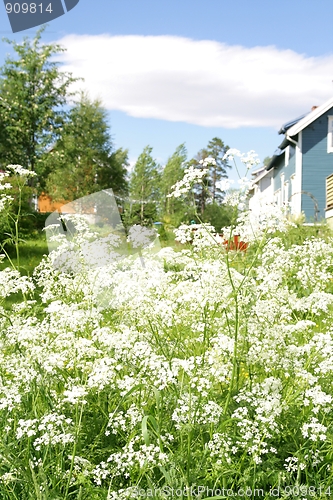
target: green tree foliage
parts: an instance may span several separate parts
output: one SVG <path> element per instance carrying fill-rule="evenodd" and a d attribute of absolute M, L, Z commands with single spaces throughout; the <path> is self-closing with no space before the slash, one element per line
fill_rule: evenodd
<path fill-rule="evenodd" d="M 181 201 L 174 198 L 168 198 L 168 194 L 172 191 L 171 187 L 183 178 L 186 165 L 187 152 L 185 144 L 180 144 L 169 158 L 163 170 L 161 178 L 161 194 L 163 198 L 164 214 L 169 216 L 174 214 L 180 210 Z"/>
<path fill-rule="evenodd" d="M 103 189 L 112 188 L 116 194 L 126 194 L 128 187 L 126 178 L 128 161 L 128 154 L 127 150 L 112 151 L 112 143 L 106 113 L 99 100 L 91 101 L 85 94 L 81 94 L 81 98 L 70 110 L 61 137 L 45 158 L 45 164 L 49 173 L 46 183 L 46 191 L 51 194 L 53 199 L 70 201 Z"/>
<path fill-rule="evenodd" d="M 5 39 L 7 43 L 11 44 L 18 58 L 14 59 L 9 56 L 0 71 L 0 98 L 1 120 L 0 143 L 0 167 L 10 164 L 20 164 L 34 171 L 39 175 L 43 175 L 43 166 L 42 157 L 45 151 L 60 135 L 65 116 L 64 108 L 69 94 L 69 87 L 75 80 L 70 74 L 60 71 L 58 63 L 53 60 L 54 55 L 65 50 L 58 44 L 41 44 L 41 35 L 45 28 L 41 28 L 37 33 L 34 39 L 25 38 L 21 44 Z"/>
<path fill-rule="evenodd" d="M 210 176 L 206 176 L 201 183 L 194 186 L 194 192 L 195 202 L 198 210 L 202 216 L 205 210 L 206 204 L 210 196 L 209 189 L 211 186 L 211 181 Z M 197 153 L 196 157 L 189 162 L 189 166 L 192 165 L 199 169 L 203 169 L 204 167 L 202 163 L 209 155 L 206 149 L 202 149 Z"/>
<path fill-rule="evenodd" d="M 137 203 L 133 203 L 132 210 L 134 214 L 139 206 L 139 213 L 135 214 L 139 217 L 140 224 L 150 221 L 157 216 L 157 207 L 160 197 L 160 186 L 161 178 L 160 167 L 152 155 L 152 149 L 148 144 L 138 158 L 131 175 L 130 182 L 130 197 Z"/>
<path fill-rule="evenodd" d="M 209 165 L 209 173 L 204 180 L 202 184 L 197 185 L 195 188 L 195 198 L 198 209 L 203 216 L 208 200 L 212 203 L 216 203 L 221 204 L 224 194 L 222 190 L 219 186 L 219 182 L 223 179 L 228 177 L 227 170 L 230 166 L 227 161 L 223 159 L 226 152 L 229 149 L 220 138 L 216 137 L 209 141 L 207 147 L 200 150 L 196 156 L 189 163 L 189 165 L 193 165 L 199 168 L 204 168 L 203 163 L 202 162 L 207 158 L 214 158 L 216 165 Z"/>
<path fill-rule="evenodd" d="M 221 202 L 223 198 L 224 193 L 219 186 L 219 182 L 223 179 L 228 177 L 227 169 L 231 168 L 231 164 L 228 164 L 227 160 L 223 159 L 226 152 L 229 148 L 220 138 L 216 137 L 209 141 L 206 150 L 207 156 L 215 159 L 216 164 L 211 166 L 210 167 L 210 175 L 209 175 L 211 183 L 210 190 L 213 202 Z"/>
<path fill-rule="evenodd" d="M 128 149 L 119 148 L 112 152 L 106 164 L 102 167 L 98 169 L 98 184 L 101 189 L 105 189 L 112 188 L 116 195 L 128 195 L 129 185 L 127 178 L 129 165 L 128 154 Z"/>
<path fill-rule="evenodd" d="M 272 159 L 272 157 L 268 156 L 266 156 L 263 161 L 263 166 L 267 167 L 271 161 Z"/>
<path fill-rule="evenodd" d="M 215 228 L 218 233 L 220 233 L 221 229 L 225 227 L 230 226 L 234 217 L 234 211 L 232 207 L 221 204 L 219 204 L 215 203 L 207 204 L 205 208 L 204 212 L 202 216 L 202 221 L 209 223 Z"/>

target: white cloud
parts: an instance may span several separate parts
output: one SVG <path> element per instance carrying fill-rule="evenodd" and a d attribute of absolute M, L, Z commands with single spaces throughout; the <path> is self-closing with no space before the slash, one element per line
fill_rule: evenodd
<path fill-rule="evenodd" d="M 71 35 L 61 39 L 60 43 L 68 49 L 62 56 L 64 68 L 85 79 L 84 87 L 88 89 L 92 97 L 100 97 L 106 109 L 123 111 L 130 116 L 178 121 L 205 126 L 232 128 L 247 126 L 269 126 L 278 127 L 284 122 L 310 110 L 312 105 L 320 105 L 333 95 L 333 54 L 320 57 L 308 57 L 290 50 L 280 50 L 274 46 L 247 48 L 240 46 L 231 46 L 213 41 L 199 41 L 173 36 L 149 36 Z"/>

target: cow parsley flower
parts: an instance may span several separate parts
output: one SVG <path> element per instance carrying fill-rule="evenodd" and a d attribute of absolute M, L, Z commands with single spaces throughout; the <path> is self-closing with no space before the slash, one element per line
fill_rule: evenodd
<path fill-rule="evenodd" d="M 304 438 L 308 438 L 312 441 L 325 441 L 327 437 L 326 435 L 327 427 L 320 423 L 316 417 L 312 417 L 310 421 L 311 422 L 304 423 L 302 427 L 301 426 L 301 431 Z"/>
<path fill-rule="evenodd" d="M 9 172 L 13 174 L 27 178 L 31 178 L 36 176 L 37 174 L 34 172 L 25 168 L 20 165 L 16 164 L 11 164 L 6 167 Z"/>
<path fill-rule="evenodd" d="M 202 183 L 205 176 L 208 174 L 209 170 L 204 164 L 204 168 L 198 168 L 191 166 L 184 171 L 184 178 L 171 187 L 172 191 L 167 197 L 173 197 L 178 198 L 187 193 L 191 190 L 193 185 L 196 184 Z"/>

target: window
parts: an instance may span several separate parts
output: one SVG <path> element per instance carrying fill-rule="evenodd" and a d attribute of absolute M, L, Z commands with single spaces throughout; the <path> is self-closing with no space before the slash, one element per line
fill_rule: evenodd
<path fill-rule="evenodd" d="M 328 116 L 328 126 L 327 145 L 327 152 L 329 153 L 333 153 L 333 116 Z"/>

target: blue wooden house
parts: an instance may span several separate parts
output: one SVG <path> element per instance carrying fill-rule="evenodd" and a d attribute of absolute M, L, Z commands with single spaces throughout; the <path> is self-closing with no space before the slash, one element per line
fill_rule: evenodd
<path fill-rule="evenodd" d="M 268 165 L 257 171 L 252 185 L 250 207 L 261 200 L 273 201 L 280 206 L 289 202 L 291 213 L 296 215 L 303 212 L 309 222 L 326 218 L 333 216 L 333 164 L 333 98 L 320 106 L 314 106 L 310 112 L 291 121 L 282 126 L 279 133 L 284 136 L 282 141 Z"/>

